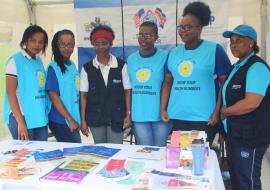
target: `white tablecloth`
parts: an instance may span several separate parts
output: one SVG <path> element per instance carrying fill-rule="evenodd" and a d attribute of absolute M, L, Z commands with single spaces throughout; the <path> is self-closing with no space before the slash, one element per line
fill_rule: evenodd
<path fill-rule="evenodd" d="M 58 182 L 56 183 L 51 183 L 41 182 L 39 178 L 57 166 L 49 162 L 40 162 L 41 172 L 39 175 L 29 176 L 21 180 L 0 179 L 0 190 L 123 190 L 130 190 L 132 186 L 120 185 L 112 181 L 105 181 L 99 178 L 96 173 L 102 169 L 109 159 L 102 162 L 95 170 L 88 174 L 80 184 L 70 184 Z M 0 152 L 11 150 L 16 150 L 20 149 L 25 148 L 32 150 L 43 149 L 47 151 L 69 147 L 83 146 L 82 144 L 72 143 L 46 142 L 33 141 L 33 143 L 28 143 L 26 144 L 19 141 L 8 140 L 0 142 Z M 214 151 L 210 150 L 210 155 L 208 161 L 208 165 L 207 170 L 204 171 L 204 176 L 210 179 L 212 190 L 225 190 L 221 175 L 220 169 L 216 155 Z M 114 155 L 113 158 L 120 159 L 125 159 L 132 160 L 127 157 L 138 149 L 142 146 L 130 145 L 106 144 L 102 144 L 108 147 L 117 148 L 121 148 L 121 151 Z M 165 169 L 165 160 L 154 161 L 152 160 L 142 160 L 145 162 L 145 166 L 149 169 L 154 169 L 162 171 L 178 173 L 178 169 Z M 28 158 L 33 160 L 33 157 Z"/>

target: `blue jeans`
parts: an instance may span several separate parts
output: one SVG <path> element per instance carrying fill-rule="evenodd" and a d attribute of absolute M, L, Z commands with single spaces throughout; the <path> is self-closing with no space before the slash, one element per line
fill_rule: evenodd
<path fill-rule="evenodd" d="M 47 141 L 48 137 L 48 130 L 47 126 L 42 126 L 44 127 L 40 127 L 31 129 L 27 129 L 28 133 L 28 139 L 30 140 L 43 141 Z M 9 122 L 8 127 L 11 134 L 13 138 L 13 139 L 18 140 L 18 124 L 15 118 L 12 113 L 9 116 Z"/>
<path fill-rule="evenodd" d="M 139 145 L 158 146 L 166 146 L 167 140 L 172 127 L 171 123 L 167 122 L 157 121 L 159 122 L 134 122 L 133 128 L 134 126 L 134 132 L 136 140 L 136 144 Z"/>
<path fill-rule="evenodd" d="M 69 127 L 66 125 L 55 123 L 51 121 L 49 121 L 49 127 L 51 131 L 55 137 L 58 142 L 68 142 L 77 143 L 81 143 L 81 139 L 79 131 L 71 132 Z"/>
<path fill-rule="evenodd" d="M 117 132 L 111 129 L 113 128 L 109 125 L 106 125 L 102 126 L 98 126 L 92 127 L 94 126 L 89 127 L 91 131 L 94 141 L 95 144 L 102 143 L 107 143 L 122 144 L 123 142 L 123 131 L 121 131 Z"/>

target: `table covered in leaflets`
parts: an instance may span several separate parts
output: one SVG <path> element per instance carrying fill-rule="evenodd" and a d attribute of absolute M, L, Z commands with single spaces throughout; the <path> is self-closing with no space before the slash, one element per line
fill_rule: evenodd
<path fill-rule="evenodd" d="M 161 148 L 132 145 L 106 144 L 100 144 L 96 145 L 73 143 L 29 141 L 28 142 L 11 140 L 0 141 L 0 190 L 121 190 L 174 189 L 185 189 L 179 187 L 179 184 L 190 186 L 192 187 L 192 183 L 180 181 L 185 178 L 178 169 L 166 169 L 166 148 Z M 36 161 L 34 154 L 58 150 L 62 151 L 66 148 L 83 147 L 89 150 L 95 146 L 103 148 L 121 149 L 117 153 L 110 157 L 105 158 L 97 157 L 88 159 L 88 154 L 71 155 L 61 158 L 42 161 Z M 56 168 L 63 165 L 67 168 L 72 165 L 65 165 L 65 163 L 78 157 L 85 159 L 87 169 L 83 168 L 79 163 L 79 167 L 85 171 L 90 168 L 82 178 L 82 180 L 74 183 L 72 177 L 70 182 L 60 180 L 46 180 L 45 176 Z M 210 150 L 208 160 L 207 167 L 204 171 L 204 175 L 199 178 L 209 179 L 210 190 L 225 190 L 216 154 L 213 150 Z M 118 169 L 118 173 L 114 173 L 112 169 Z M 112 175 L 119 175 L 119 177 L 113 178 Z M 99 163 L 91 165 L 92 162 Z M 104 172 L 104 168 L 109 171 Z M 125 165 L 125 169 L 121 168 Z M 197 189 L 195 187 L 189 189 Z"/>

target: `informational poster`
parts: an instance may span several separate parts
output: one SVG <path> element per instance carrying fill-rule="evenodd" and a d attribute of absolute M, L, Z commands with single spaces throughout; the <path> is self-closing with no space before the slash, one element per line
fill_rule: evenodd
<path fill-rule="evenodd" d="M 95 56 L 95 52 L 90 42 L 89 37 L 91 32 L 95 26 L 102 24 L 109 25 L 115 31 L 115 38 L 111 52 L 116 56 L 125 60 L 132 53 L 138 50 L 138 43 L 136 35 L 138 33 L 140 24 L 146 21 L 151 21 L 156 23 L 158 27 L 159 38 L 156 42 L 156 46 L 169 51 L 172 48 L 181 42 L 178 34 L 177 27 L 182 16 L 183 8 L 193 0 L 111 0 L 97 0 L 93 1 L 85 0 L 74 0 L 74 6 L 76 19 L 78 46 L 79 70 L 83 64 L 91 60 Z M 212 12 L 210 22 L 210 24 L 203 29 L 202 38 L 215 41 L 225 47 L 226 41 L 221 35 L 223 31 L 227 29 L 228 17 L 228 1 L 218 0 L 201 0 L 209 5 Z"/>

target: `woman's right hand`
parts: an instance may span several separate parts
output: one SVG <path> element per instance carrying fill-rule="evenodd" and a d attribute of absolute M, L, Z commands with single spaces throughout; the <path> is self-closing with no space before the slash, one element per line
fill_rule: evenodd
<path fill-rule="evenodd" d="M 164 110 L 161 111 L 161 116 L 160 116 L 162 121 L 167 122 L 169 121 L 169 117 L 167 112 Z"/>
<path fill-rule="evenodd" d="M 73 119 L 72 118 L 69 122 L 70 126 L 70 131 L 73 132 L 78 131 L 79 130 L 79 126 L 77 122 Z"/>
<path fill-rule="evenodd" d="M 19 122 L 18 125 L 18 140 L 26 140 L 27 142 L 28 138 L 28 133 L 26 125 L 24 121 L 23 122 Z"/>
<path fill-rule="evenodd" d="M 82 134 L 86 136 L 87 138 L 89 135 L 89 129 L 86 122 L 84 121 L 82 121 L 81 126 L 81 130 Z"/>

